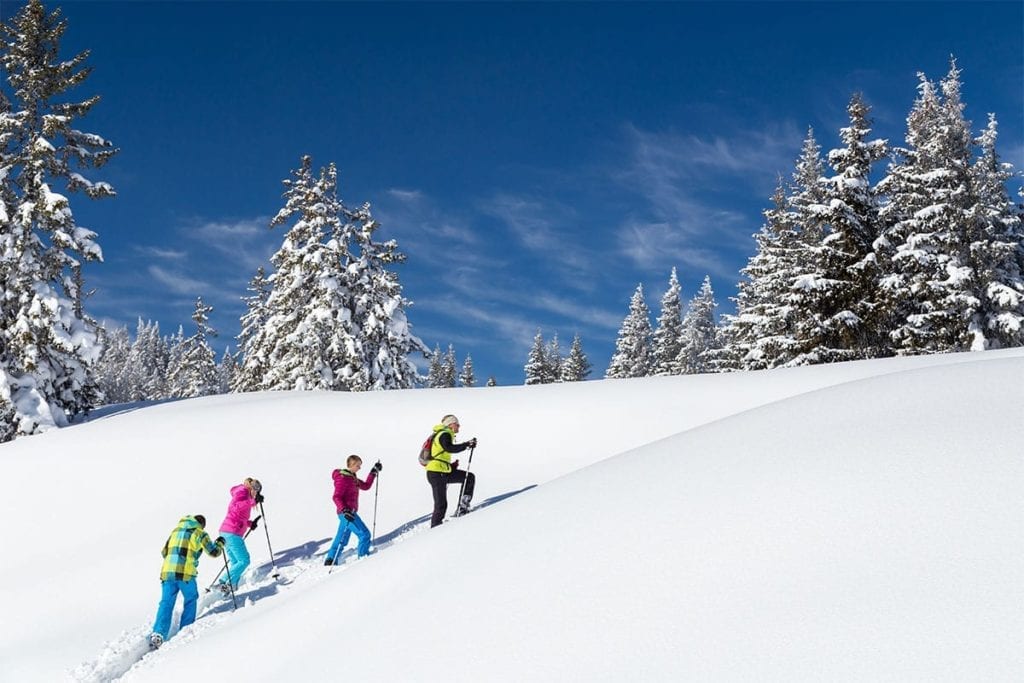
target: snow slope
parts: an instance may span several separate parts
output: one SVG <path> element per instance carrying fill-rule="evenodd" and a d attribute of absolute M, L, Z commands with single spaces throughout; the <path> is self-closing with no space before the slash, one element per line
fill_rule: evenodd
<path fill-rule="evenodd" d="M 470 680 L 891 679 L 1024 679 L 1024 609 L 1022 530 L 1024 350 L 860 362 L 780 371 L 523 387 L 346 394 L 286 393 L 217 397 L 151 406 L 0 446 L 0 481 L 11 483 L 0 498 L 8 544 L 0 572 L 0 680 L 179 680 L 183 665 L 199 680 L 274 680 L 343 675 L 354 680 Z M 268 528 L 281 581 L 273 581 L 263 529 L 248 541 L 255 567 L 235 612 L 226 601 L 204 604 L 199 620 L 155 653 L 142 655 L 159 596 L 159 547 L 182 514 L 204 513 L 215 530 L 226 508 L 228 488 L 250 474 L 264 481 Z M 425 528 L 431 495 L 413 455 L 429 428 L 447 411 L 460 415 L 463 439 L 476 435 L 477 512 L 432 531 Z M 351 451 L 385 463 L 377 498 L 375 554 L 327 572 L 321 556 L 336 527 L 329 474 Z M 203 558 L 199 581 L 205 587 L 220 568 L 219 559 Z M 374 491 L 362 495 L 361 515 L 374 521 Z"/>

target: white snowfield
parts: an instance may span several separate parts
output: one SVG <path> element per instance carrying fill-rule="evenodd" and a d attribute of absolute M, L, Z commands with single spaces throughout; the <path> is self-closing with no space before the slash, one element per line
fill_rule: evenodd
<path fill-rule="evenodd" d="M 0 498 L 5 544 L 0 570 L 0 678 L 5 681 L 196 680 L 506 681 L 853 680 L 1024 681 L 1024 349 L 893 359 L 754 373 L 603 381 L 558 385 L 344 394 L 272 393 L 224 396 L 148 406 L 0 446 Z M 263 480 L 269 537 L 280 579 L 274 580 L 264 526 L 248 538 L 253 563 L 233 612 L 230 600 L 203 598 L 198 621 L 149 654 L 145 646 L 159 599 L 160 547 L 182 515 L 203 513 L 215 537 L 232 487 L 248 475 Z M 471 468 L 478 476 L 475 512 L 430 531 L 431 497 L 415 453 L 426 434 L 449 411 L 461 418 L 460 439 L 479 437 Z M 353 541 L 332 573 L 321 562 L 337 526 L 330 473 L 352 452 L 385 463 L 378 487 L 361 495 L 360 514 L 376 531 L 375 553 L 356 561 Z M 198 582 L 206 587 L 222 565 L 220 558 L 203 557 Z"/>

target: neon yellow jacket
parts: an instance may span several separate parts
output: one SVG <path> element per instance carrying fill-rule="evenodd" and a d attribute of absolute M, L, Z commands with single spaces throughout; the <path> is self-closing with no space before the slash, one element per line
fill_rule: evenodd
<path fill-rule="evenodd" d="M 451 472 L 451 453 L 444 450 L 440 443 L 440 434 L 447 433 L 454 444 L 455 434 L 449 427 L 439 424 L 433 427 L 434 434 L 431 451 L 432 460 L 426 466 L 426 470 L 445 473 Z"/>

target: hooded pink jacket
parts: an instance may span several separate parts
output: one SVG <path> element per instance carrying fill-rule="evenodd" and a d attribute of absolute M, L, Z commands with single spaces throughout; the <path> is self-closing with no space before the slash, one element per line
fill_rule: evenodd
<path fill-rule="evenodd" d="M 225 518 L 220 527 L 220 533 L 230 533 L 243 536 L 249 528 L 249 519 L 251 511 L 257 504 L 254 498 L 250 495 L 249 490 L 243 483 L 231 488 L 231 498 Z"/>
<path fill-rule="evenodd" d="M 375 481 L 376 473 L 372 470 L 365 481 L 359 479 L 347 469 L 335 469 L 332 474 L 334 480 L 335 488 L 333 499 L 338 514 L 342 513 L 344 509 L 350 509 L 354 512 L 358 510 L 358 498 L 360 490 L 369 490 Z"/>

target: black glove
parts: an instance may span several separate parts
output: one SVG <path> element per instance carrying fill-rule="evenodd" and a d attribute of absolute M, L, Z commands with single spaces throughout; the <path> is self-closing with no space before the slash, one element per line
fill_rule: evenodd
<path fill-rule="evenodd" d="M 347 521 L 352 522 L 355 516 L 354 512 L 350 509 L 343 509 L 342 513 L 344 517 Z"/>
<path fill-rule="evenodd" d="M 382 464 L 379 460 L 373 465 L 372 470 L 375 473 L 379 473 L 382 469 Z"/>
<path fill-rule="evenodd" d="M 258 528 L 258 524 L 259 518 L 256 518 L 249 523 L 249 527 L 250 531 L 254 531 Z"/>
<path fill-rule="evenodd" d="M 218 536 L 215 540 L 215 544 L 218 546 L 224 546 L 226 542 L 223 536 Z"/>
<path fill-rule="evenodd" d="M 477 440 L 475 437 L 466 442 L 469 448 L 475 448 L 477 444 Z"/>
<path fill-rule="evenodd" d="M 459 460 L 456 460 L 451 463 L 450 464 L 452 470 L 457 470 L 459 466 Z"/>
<path fill-rule="evenodd" d="M 265 499 L 263 495 L 261 493 L 257 493 L 255 497 L 255 501 L 258 505 L 263 503 Z"/>

